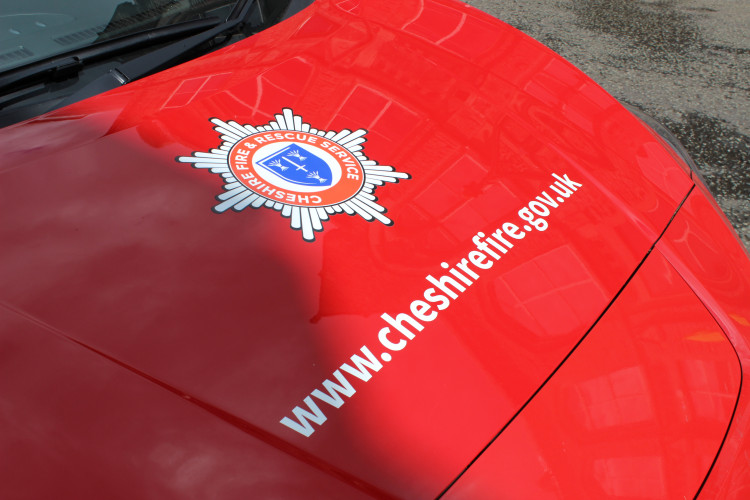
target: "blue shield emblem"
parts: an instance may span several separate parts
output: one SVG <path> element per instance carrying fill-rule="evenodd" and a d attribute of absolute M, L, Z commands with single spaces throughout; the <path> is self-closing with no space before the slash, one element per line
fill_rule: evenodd
<path fill-rule="evenodd" d="M 332 182 L 332 173 L 330 168 L 324 160 L 297 144 L 293 143 L 273 154 L 255 162 L 259 166 L 268 170 L 287 181 L 296 184 L 306 186 L 330 186 Z"/>

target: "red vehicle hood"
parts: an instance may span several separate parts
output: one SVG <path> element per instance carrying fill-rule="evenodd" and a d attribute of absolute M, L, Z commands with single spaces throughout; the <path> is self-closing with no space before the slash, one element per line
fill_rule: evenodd
<path fill-rule="evenodd" d="M 366 491 L 416 498 L 441 492 L 516 413 L 565 358 L 629 279 L 690 189 L 691 180 L 657 139 L 602 89 L 554 53 L 515 30 L 464 5 L 451 2 L 318 2 L 284 23 L 220 51 L 108 93 L 1 131 L 0 186 L 0 278 L 3 304 L 198 404 L 256 437 Z M 308 242 L 280 206 L 212 212 L 226 196 L 222 177 L 188 160 L 221 148 L 228 135 L 220 126 L 279 124 L 280 116 L 324 131 L 367 130 L 361 151 L 369 159 L 409 175 L 375 187 L 373 204 L 386 208 L 390 225 L 360 214 L 332 213 Z"/>

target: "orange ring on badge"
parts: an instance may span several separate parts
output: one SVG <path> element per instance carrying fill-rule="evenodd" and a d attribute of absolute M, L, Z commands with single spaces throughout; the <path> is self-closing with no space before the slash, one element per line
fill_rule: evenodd
<path fill-rule="evenodd" d="M 228 156 L 229 167 L 238 182 L 251 191 L 272 200 L 291 205 L 309 207 L 334 205 L 345 201 L 355 196 L 361 189 L 364 183 L 364 170 L 356 156 L 343 146 L 327 138 L 314 134 L 298 131 L 279 130 L 275 131 L 261 132 L 247 136 L 236 143 L 231 149 Z M 280 150 L 285 144 L 300 144 L 307 148 L 314 149 L 321 155 L 332 170 L 339 170 L 333 174 L 338 178 L 334 185 L 318 188 L 296 189 L 281 178 L 260 170 L 257 164 L 258 156 L 266 156 L 268 151 L 273 151 L 273 146 L 278 145 Z"/>

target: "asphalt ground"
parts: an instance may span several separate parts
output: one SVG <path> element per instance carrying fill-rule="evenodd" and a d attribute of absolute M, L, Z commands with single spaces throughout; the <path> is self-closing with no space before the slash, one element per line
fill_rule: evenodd
<path fill-rule="evenodd" d="M 745 244 L 750 249 L 750 77 L 750 0 L 463 0 L 468 3 L 516 27 L 559 53 L 595 80 L 617 99 L 640 108 L 666 125 L 683 143 L 698 166 L 700 173 Z"/>

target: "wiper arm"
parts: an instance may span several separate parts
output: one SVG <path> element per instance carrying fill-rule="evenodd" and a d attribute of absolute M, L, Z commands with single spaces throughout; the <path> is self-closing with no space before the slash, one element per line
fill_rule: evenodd
<path fill-rule="evenodd" d="M 149 45 L 185 37 L 198 32 L 202 32 L 224 24 L 220 18 L 207 18 L 153 29 L 148 31 L 114 39 L 72 52 L 64 56 L 60 56 L 30 64 L 20 68 L 7 71 L 0 76 L 0 95 L 8 93 L 41 82 L 62 81 L 78 74 L 86 65 Z"/>
<path fill-rule="evenodd" d="M 109 71 L 61 101 L 57 107 L 61 107 L 118 87 L 134 80 L 141 78 L 173 64 L 186 54 L 219 36 L 231 34 L 248 20 L 251 10 L 256 4 L 256 0 L 244 0 L 244 2 L 238 3 L 228 20 L 212 28 L 143 55 L 135 58 Z M 258 9 L 262 21 L 262 10 Z"/>

